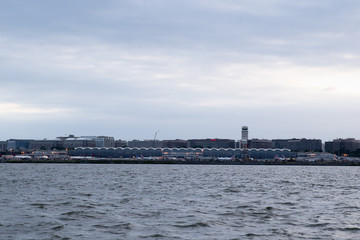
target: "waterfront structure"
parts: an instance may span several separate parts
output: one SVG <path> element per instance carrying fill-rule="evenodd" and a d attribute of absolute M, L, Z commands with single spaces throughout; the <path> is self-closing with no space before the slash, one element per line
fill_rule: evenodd
<path fill-rule="evenodd" d="M 242 156 L 242 150 L 238 148 L 135 148 L 128 147 L 124 148 L 98 148 L 80 147 L 68 152 L 72 156 L 92 157 L 107 158 L 145 158 L 149 157 L 160 158 L 175 158 L 198 159 L 204 158 L 206 159 L 217 158 L 240 159 Z M 292 152 L 288 149 L 248 149 L 247 152 L 249 158 L 258 159 L 273 159 L 276 157 L 296 157 L 296 153 Z"/>
<path fill-rule="evenodd" d="M 307 139 L 303 138 L 299 139 L 294 138 L 292 139 L 273 139 L 272 142 L 272 148 L 277 148 L 281 149 L 284 148 L 292 150 L 290 151 L 301 152 L 322 152 L 322 141 L 319 139 Z"/>
<path fill-rule="evenodd" d="M 187 147 L 190 148 L 235 148 L 235 140 L 229 139 L 225 139 L 211 138 L 213 139 L 208 138 L 206 139 L 189 139 L 187 142 Z"/>
<path fill-rule="evenodd" d="M 27 139 L 11 139 L 6 141 L 6 150 L 19 150 L 23 151 L 59 149 L 57 150 L 73 149 L 79 147 L 105 147 L 110 148 L 119 147 L 123 148 L 127 147 L 134 148 L 188 148 L 225 149 L 236 148 L 242 150 L 242 159 L 248 159 L 247 150 L 254 149 L 288 149 L 295 152 L 322 152 L 323 148 L 321 140 L 317 139 L 295 139 L 275 139 L 271 140 L 263 139 L 249 139 L 249 132 L 247 126 L 242 126 L 241 139 L 238 143 L 231 139 L 223 139 L 215 138 L 197 139 L 181 140 L 183 139 L 167 140 L 158 140 L 154 139 L 148 140 L 135 140 L 131 141 L 117 140 L 115 141 L 113 137 L 103 136 L 84 136 L 78 137 L 71 135 L 50 140 L 46 139 L 41 140 Z M 359 145 L 357 140 L 351 139 L 346 141 L 354 142 L 355 140 L 356 147 L 352 147 L 347 143 L 336 143 L 340 141 L 344 142 L 344 140 L 334 140 L 334 143 L 327 143 L 326 146 L 328 152 L 337 152 L 341 149 L 342 152 L 347 151 L 356 151 Z"/>
<path fill-rule="evenodd" d="M 345 139 L 337 138 L 339 139 L 335 139 L 332 141 L 325 142 L 325 151 L 329 153 L 338 154 L 338 155 L 345 154 L 354 153 L 360 150 L 360 140 L 356 140 L 355 138 L 349 138 Z"/>

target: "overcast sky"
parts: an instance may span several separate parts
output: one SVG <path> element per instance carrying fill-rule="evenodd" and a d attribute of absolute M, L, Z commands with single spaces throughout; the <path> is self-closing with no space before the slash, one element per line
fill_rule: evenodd
<path fill-rule="evenodd" d="M 360 139 L 360 0 L 304 0 L 298 1 L 278 0 L 77 0 L 0 0 L 0 140 L 19 138 L 49 139 L 69 134 L 82 135 L 106 135 L 125 140 L 153 138 L 158 129 L 157 139 L 222 138 L 240 139 L 241 126 L 248 125 L 250 138 L 319 138 L 323 140 L 351 137 Z"/>

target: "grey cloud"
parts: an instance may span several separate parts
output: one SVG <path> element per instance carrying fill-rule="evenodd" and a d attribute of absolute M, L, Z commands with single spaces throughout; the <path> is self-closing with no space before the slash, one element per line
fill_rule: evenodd
<path fill-rule="evenodd" d="M 323 115 L 329 116 L 333 109 L 325 104 L 336 104 L 335 97 L 349 103 L 355 99 L 337 91 L 324 91 L 329 84 L 308 90 L 306 98 L 301 95 L 306 87 L 298 89 L 300 78 L 291 79 L 291 74 L 306 75 L 301 71 L 310 67 L 324 67 L 325 71 L 336 66 L 341 71 L 352 72 L 359 64 L 358 1 L 303 1 L 291 2 L 283 0 L 263 1 L 254 0 L 242 1 L 79 1 L 3 1 L 0 16 L 0 60 L 1 102 L 17 103 L 28 108 L 51 109 L 76 109 L 72 115 L 36 116 L 28 123 L 28 135 L 44 135 L 31 130 L 31 126 L 42 127 L 51 135 L 76 130 L 86 135 L 88 130 L 131 139 L 153 134 L 152 130 L 160 128 L 164 138 L 187 137 L 208 137 L 213 134 L 222 137 L 236 137 L 241 122 L 256 125 L 258 137 L 272 137 L 275 131 L 279 137 L 303 135 L 314 136 L 306 127 L 310 124 L 315 129 Z M 13 126 L 8 116 L 0 123 Z M 304 125 L 290 135 L 289 130 L 301 125 L 302 120 Z M 321 136 L 329 136 L 325 128 L 318 131 Z M 324 73 L 317 73 L 321 78 L 329 77 Z M 318 101 L 318 106 L 312 106 L 311 101 Z M 284 70 L 296 67 L 288 73 Z M 60 129 L 52 130 L 54 124 Z M 319 97 L 316 89 L 323 94 Z M 343 124 L 347 119 L 339 119 Z M 344 109 L 348 113 L 354 110 Z"/>
<path fill-rule="evenodd" d="M 293 3 L 286 1 L 212 1 L 150 1 L 108 1 L 70 2 L 62 1 L 62 3 L 37 1 L 14 1 L 13 5 L 4 8 L 13 14 L 3 15 L 1 27 L 7 33 L 38 39 L 46 38 L 50 41 L 61 41 L 61 36 L 71 35 L 80 39 L 85 42 L 100 41 L 111 44 L 122 44 L 139 47 L 168 48 L 173 48 L 189 50 L 225 52 L 238 51 L 249 54 L 260 54 L 279 55 L 284 57 L 301 56 L 307 58 L 314 55 L 324 54 L 325 50 L 330 48 L 335 52 L 348 51 L 349 48 L 358 52 L 355 20 L 358 18 L 354 5 L 358 7 L 358 3 L 354 1 L 341 2 L 337 1 L 304 1 Z M 274 39 L 287 44 L 269 44 L 268 39 Z M 349 34 L 355 37 L 349 39 Z"/>

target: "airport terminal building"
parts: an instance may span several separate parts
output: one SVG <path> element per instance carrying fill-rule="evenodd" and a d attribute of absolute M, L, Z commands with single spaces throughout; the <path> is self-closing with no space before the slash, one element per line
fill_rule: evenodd
<path fill-rule="evenodd" d="M 69 155 L 74 156 L 94 157 L 101 158 L 139 158 L 152 157 L 157 158 L 161 157 L 166 158 L 182 158 L 186 159 L 211 158 L 226 158 L 241 159 L 243 152 L 241 151 L 246 151 L 247 157 L 255 159 L 273 159 L 277 157 L 296 157 L 296 153 L 292 152 L 288 149 L 248 149 L 244 150 L 237 148 L 151 148 L 123 147 L 117 148 L 79 147 L 69 152 Z"/>

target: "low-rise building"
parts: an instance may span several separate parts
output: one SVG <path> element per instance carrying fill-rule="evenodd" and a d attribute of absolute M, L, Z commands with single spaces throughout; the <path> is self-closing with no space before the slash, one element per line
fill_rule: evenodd
<path fill-rule="evenodd" d="M 303 138 L 299 139 L 294 138 L 292 139 L 273 139 L 272 142 L 272 148 L 285 149 L 283 148 L 290 149 L 291 151 L 300 152 L 322 152 L 322 141 L 319 139 L 307 139 Z"/>
<path fill-rule="evenodd" d="M 69 150 L 69 155 L 74 156 L 88 157 L 88 156 L 104 158 L 139 158 L 141 159 L 149 157 L 160 158 L 178 158 L 195 159 L 204 157 L 208 159 L 225 158 L 232 160 L 241 158 L 243 150 L 238 148 L 152 148 L 154 147 L 146 148 L 140 148 L 136 147 L 132 148 L 128 147 L 124 148 L 86 148 L 80 147 L 73 150 Z M 258 159 L 273 159 L 280 156 L 283 157 L 295 157 L 296 153 L 292 152 L 288 149 L 248 149 L 247 152 L 249 158 Z"/>
<path fill-rule="evenodd" d="M 133 141 L 128 141 L 128 147 L 136 147 L 138 148 L 143 147 L 147 148 L 156 147 L 163 147 L 162 142 L 159 140 L 131 140 Z"/>
<path fill-rule="evenodd" d="M 267 149 L 272 148 L 272 141 L 267 139 L 249 139 L 248 142 L 248 148 L 263 149 Z"/>
<path fill-rule="evenodd" d="M 26 150 L 30 149 L 31 145 L 31 143 L 35 140 L 31 139 L 10 139 L 6 141 L 6 149 L 10 151 L 17 150 Z"/>
<path fill-rule="evenodd" d="M 360 140 L 356 140 L 355 138 L 350 138 L 344 139 L 338 138 L 340 139 L 335 139 L 332 141 L 325 142 L 325 151 L 331 153 L 340 155 L 342 154 L 346 154 L 353 153 L 360 150 Z"/>
<path fill-rule="evenodd" d="M 127 147 L 128 145 L 127 141 L 119 139 L 117 140 L 115 140 L 115 147 Z"/>
<path fill-rule="evenodd" d="M 216 138 L 212 139 L 208 138 L 209 139 L 189 139 L 188 142 L 188 147 L 191 148 L 235 148 L 235 140 L 229 139 L 220 139 Z"/>
<path fill-rule="evenodd" d="M 74 135 L 70 135 L 67 137 L 58 137 L 61 141 L 63 147 L 67 149 L 69 148 L 84 147 L 115 147 L 115 141 L 113 137 L 105 136 L 87 136 L 75 137 Z"/>
<path fill-rule="evenodd" d="M 162 140 L 162 147 L 167 148 L 186 148 L 187 146 L 188 141 L 186 140 L 177 139 L 173 140 Z"/>
<path fill-rule="evenodd" d="M 62 149 L 70 149 L 78 147 L 115 147 L 115 142 L 113 137 L 101 136 L 93 136 L 75 137 L 74 135 L 70 135 L 67 137 L 59 137 L 56 139 L 51 140 L 45 139 L 41 140 L 27 139 L 11 139 L 6 141 L 6 150 L 39 150 Z"/>
<path fill-rule="evenodd" d="M 30 145 L 29 148 L 29 149 L 34 150 L 45 150 L 58 149 L 62 149 L 62 141 L 58 139 L 52 140 L 45 139 L 43 140 L 33 140 Z"/>
<path fill-rule="evenodd" d="M 5 152 L 6 150 L 6 141 L 0 141 L 0 150 L 1 152 Z"/>

